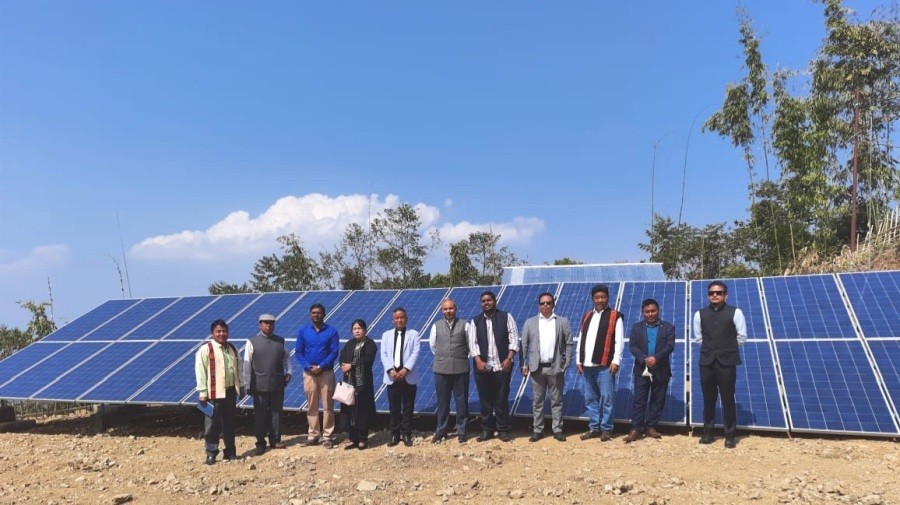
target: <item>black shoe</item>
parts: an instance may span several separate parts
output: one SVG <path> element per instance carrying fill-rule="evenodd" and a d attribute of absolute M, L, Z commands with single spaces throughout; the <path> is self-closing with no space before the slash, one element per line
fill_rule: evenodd
<path fill-rule="evenodd" d="M 529 438 L 529 442 L 535 442 L 539 441 L 542 437 L 542 433 L 533 432 L 531 436 Z"/>
<path fill-rule="evenodd" d="M 730 449 L 732 449 L 736 447 L 736 441 L 734 437 L 727 437 L 725 441 L 725 448 Z"/>
<path fill-rule="evenodd" d="M 326 439 L 328 440 L 323 440 L 322 445 L 323 447 L 327 449 L 332 449 L 334 446 L 334 442 L 330 439 Z"/>
<path fill-rule="evenodd" d="M 399 444 L 400 442 L 400 436 L 398 435 L 392 435 L 390 440 L 387 444 L 388 447 L 393 447 Z"/>
<path fill-rule="evenodd" d="M 611 440 L 612 438 L 612 432 L 608 430 L 606 430 L 601 432 L 601 434 L 600 438 L 601 442 L 605 442 Z"/>
<path fill-rule="evenodd" d="M 554 436 L 554 439 L 560 442 L 564 442 L 566 441 L 566 437 L 561 433 L 554 433 L 553 438 Z"/>
<path fill-rule="evenodd" d="M 495 438 L 494 437 L 493 433 L 489 432 L 481 432 L 483 433 L 476 438 L 477 442 L 482 442 L 487 441 L 493 438 Z"/>
<path fill-rule="evenodd" d="M 501 432 L 498 437 L 500 441 L 505 442 L 510 442 L 511 440 L 509 433 Z"/>
<path fill-rule="evenodd" d="M 589 430 L 589 431 L 581 435 L 580 438 L 582 440 L 588 440 L 593 438 L 597 438 L 601 437 L 601 432 L 596 430 Z"/>
<path fill-rule="evenodd" d="M 711 430 L 704 430 L 704 432 L 702 436 L 699 441 L 700 444 L 710 444 L 714 442 L 715 438 L 713 435 Z"/>
<path fill-rule="evenodd" d="M 407 434 L 402 437 L 403 438 L 403 442 L 406 447 L 410 447 L 414 444 L 412 440 L 411 435 Z"/>
<path fill-rule="evenodd" d="M 229 461 L 238 459 L 236 455 L 234 454 L 225 454 L 223 457 L 224 460 L 228 460 Z"/>
<path fill-rule="evenodd" d="M 305 447 L 318 445 L 319 441 L 318 437 L 310 437 L 308 436 L 307 438 L 299 443 L 300 446 Z"/>
<path fill-rule="evenodd" d="M 205 462 L 206 465 L 212 465 L 215 463 L 216 457 L 215 455 L 207 455 Z"/>
<path fill-rule="evenodd" d="M 359 447 L 359 443 L 357 442 L 351 442 L 351 443 L 345 446 L 344 445 L 344 450 L 358 449 Z"/>
<path fill-rule="evenodd" d="M 266 447 L 264 446 L 257 446 L 254 452 L 255 455 L 258 456 L 262 455 L 266 451 Z"/>
<path fill-rule="evenodd" d="M 433 444 L 438 444 L 442 443 L 445 439 L 446 437 L 445 435 L 441 435 L 435 434 L 432 439 L 431 442 Z"/>
<path fill-rule="evenodd" d="M 458 442 L 461 443 L 465 443 L 467 440 L 467 436 L 465 435 L 458 435 Z"/>

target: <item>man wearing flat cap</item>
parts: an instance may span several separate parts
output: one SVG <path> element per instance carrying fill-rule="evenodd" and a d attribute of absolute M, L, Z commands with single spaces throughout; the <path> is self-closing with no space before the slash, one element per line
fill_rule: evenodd
<path fill-rule="evenodd" d="M 285 339 L 275 334 L 275 317 L 270 314 L 261 314 L 258 319 L 260 332 L 246 343 L 244 355 L 244 384 L 249 385 L 249 392 L 253 396 L 254 414 L 254 433 L 256 437 L 256 456 L 265 453 L 268 437 L 268 446 L 274 449 L 282 449 L 286 447 L 281 441 L 281 415 L 283 408 L 285 386 L 291 381 L 292 365 L 285 347 Z"/>

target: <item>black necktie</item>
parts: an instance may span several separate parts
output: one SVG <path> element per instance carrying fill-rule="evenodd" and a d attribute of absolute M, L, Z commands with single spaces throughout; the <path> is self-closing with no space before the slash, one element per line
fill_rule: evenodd
<path fill-rule="evenodd" d="M 396 367 L 397 371 L 403 368 L 403 350 L 404 331 L 398 330 L 395 335 L 395 354 L 399 354 L 399 366 Z M 399 347 L 399 353 L 397 353 L 398 345 Z"/>

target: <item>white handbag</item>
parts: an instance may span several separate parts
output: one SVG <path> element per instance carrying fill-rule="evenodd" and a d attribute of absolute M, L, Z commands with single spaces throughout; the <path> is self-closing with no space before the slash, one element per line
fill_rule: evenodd
<path fill-rule="evenodd" d="M 351 385 L 344 382 L 337 382 L 333 397 L 336 400 L 346 405 L 355 405 L 355 388 Z"/>

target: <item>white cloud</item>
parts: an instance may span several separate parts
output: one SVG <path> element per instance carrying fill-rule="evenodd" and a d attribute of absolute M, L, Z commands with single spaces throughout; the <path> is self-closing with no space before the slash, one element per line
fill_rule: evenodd
<path fill-rule="evenodd" d="M 347 225 L 354 222 L 364 223 L 385 209 L 398 206 L 401 202 L 396 195 L 388 195 L 381 201 L 377 195 L 340 195 L 335 197 L 314 193 L 301 196 L 288 196 L 280 198 L 265 211 L 256 217 L 243 210 L 235 211 L 205 230 L 187 230 L 176 233 L 146 238 L 131 248 L 132 254 L 141 259 L 188 259 L 204 261 L 213 261 L 232 256 L 255 255 L 272 251 L 276 246 L 276 237 L 295 232 L 309 251 L 316 252 L 338 242 Z M 432 226 L 441 214 L 437 208 L 420 203 L 415 205 L 425 227 Z"/>
<path fill-rule="evenodd" d="M 535 235 L 544 230 L 545 226 L 544 221 L 538 218 L 515 217 L 510 223 L 486 223 L 478 224 L 465 221 L 457 223 L 445 223 L 438 228 L 442 240 L 446 243 L 451 243 L 468 238 L 469 234 L 475 232 L 490 232 L 496 235 L 500 235 L 500 244 L 528 244 Z"/>
<path fill-rule="evenodd" d="M 53 244 L 34 247 L 25 257 L 7 259 L 10 253 L 0 251 L 0 271 L 0 275 L 29 274 L 65 263 L 68 257 L 69 249 L 67 245 L 63 244 Z"/>
<path fill-rule="evenodd" d="M 387 208 L 394 208 L 403 202 L 395 195 L 387 195 L 383 200 L 376 195 L 341 195 L 334 197 L 315 193 L 301 196 L 287 196 L 279 199 L 263 212 L 255 217 L 242 210 L 232 212 L 205 230 L 189 230 L 146 238 L 131 248 L 131 254 L 140 259 L 167 259 L 209 261 L 218 261 L 237 256 L 257 256 L 270 253 L 277 248 L 276 237 L 295 232 L 302 239 L 304 247 L 312 254 L 331 247 L 339 241 L 349 223 L 365 223 Z M 468 222 L 440 224 L 440 209 L 422 202 L 412 205 L 417 211 L 425 231 L 437 229 L 446 244 L 465 238 L 473 231 L 490 231 L 501 236 L 501 242 L 515 244 L 528 243 L 534 235 L 544 229 L 544 222 L 536 218 L 517 218 L 508 223 L 473 224 Z"/>

